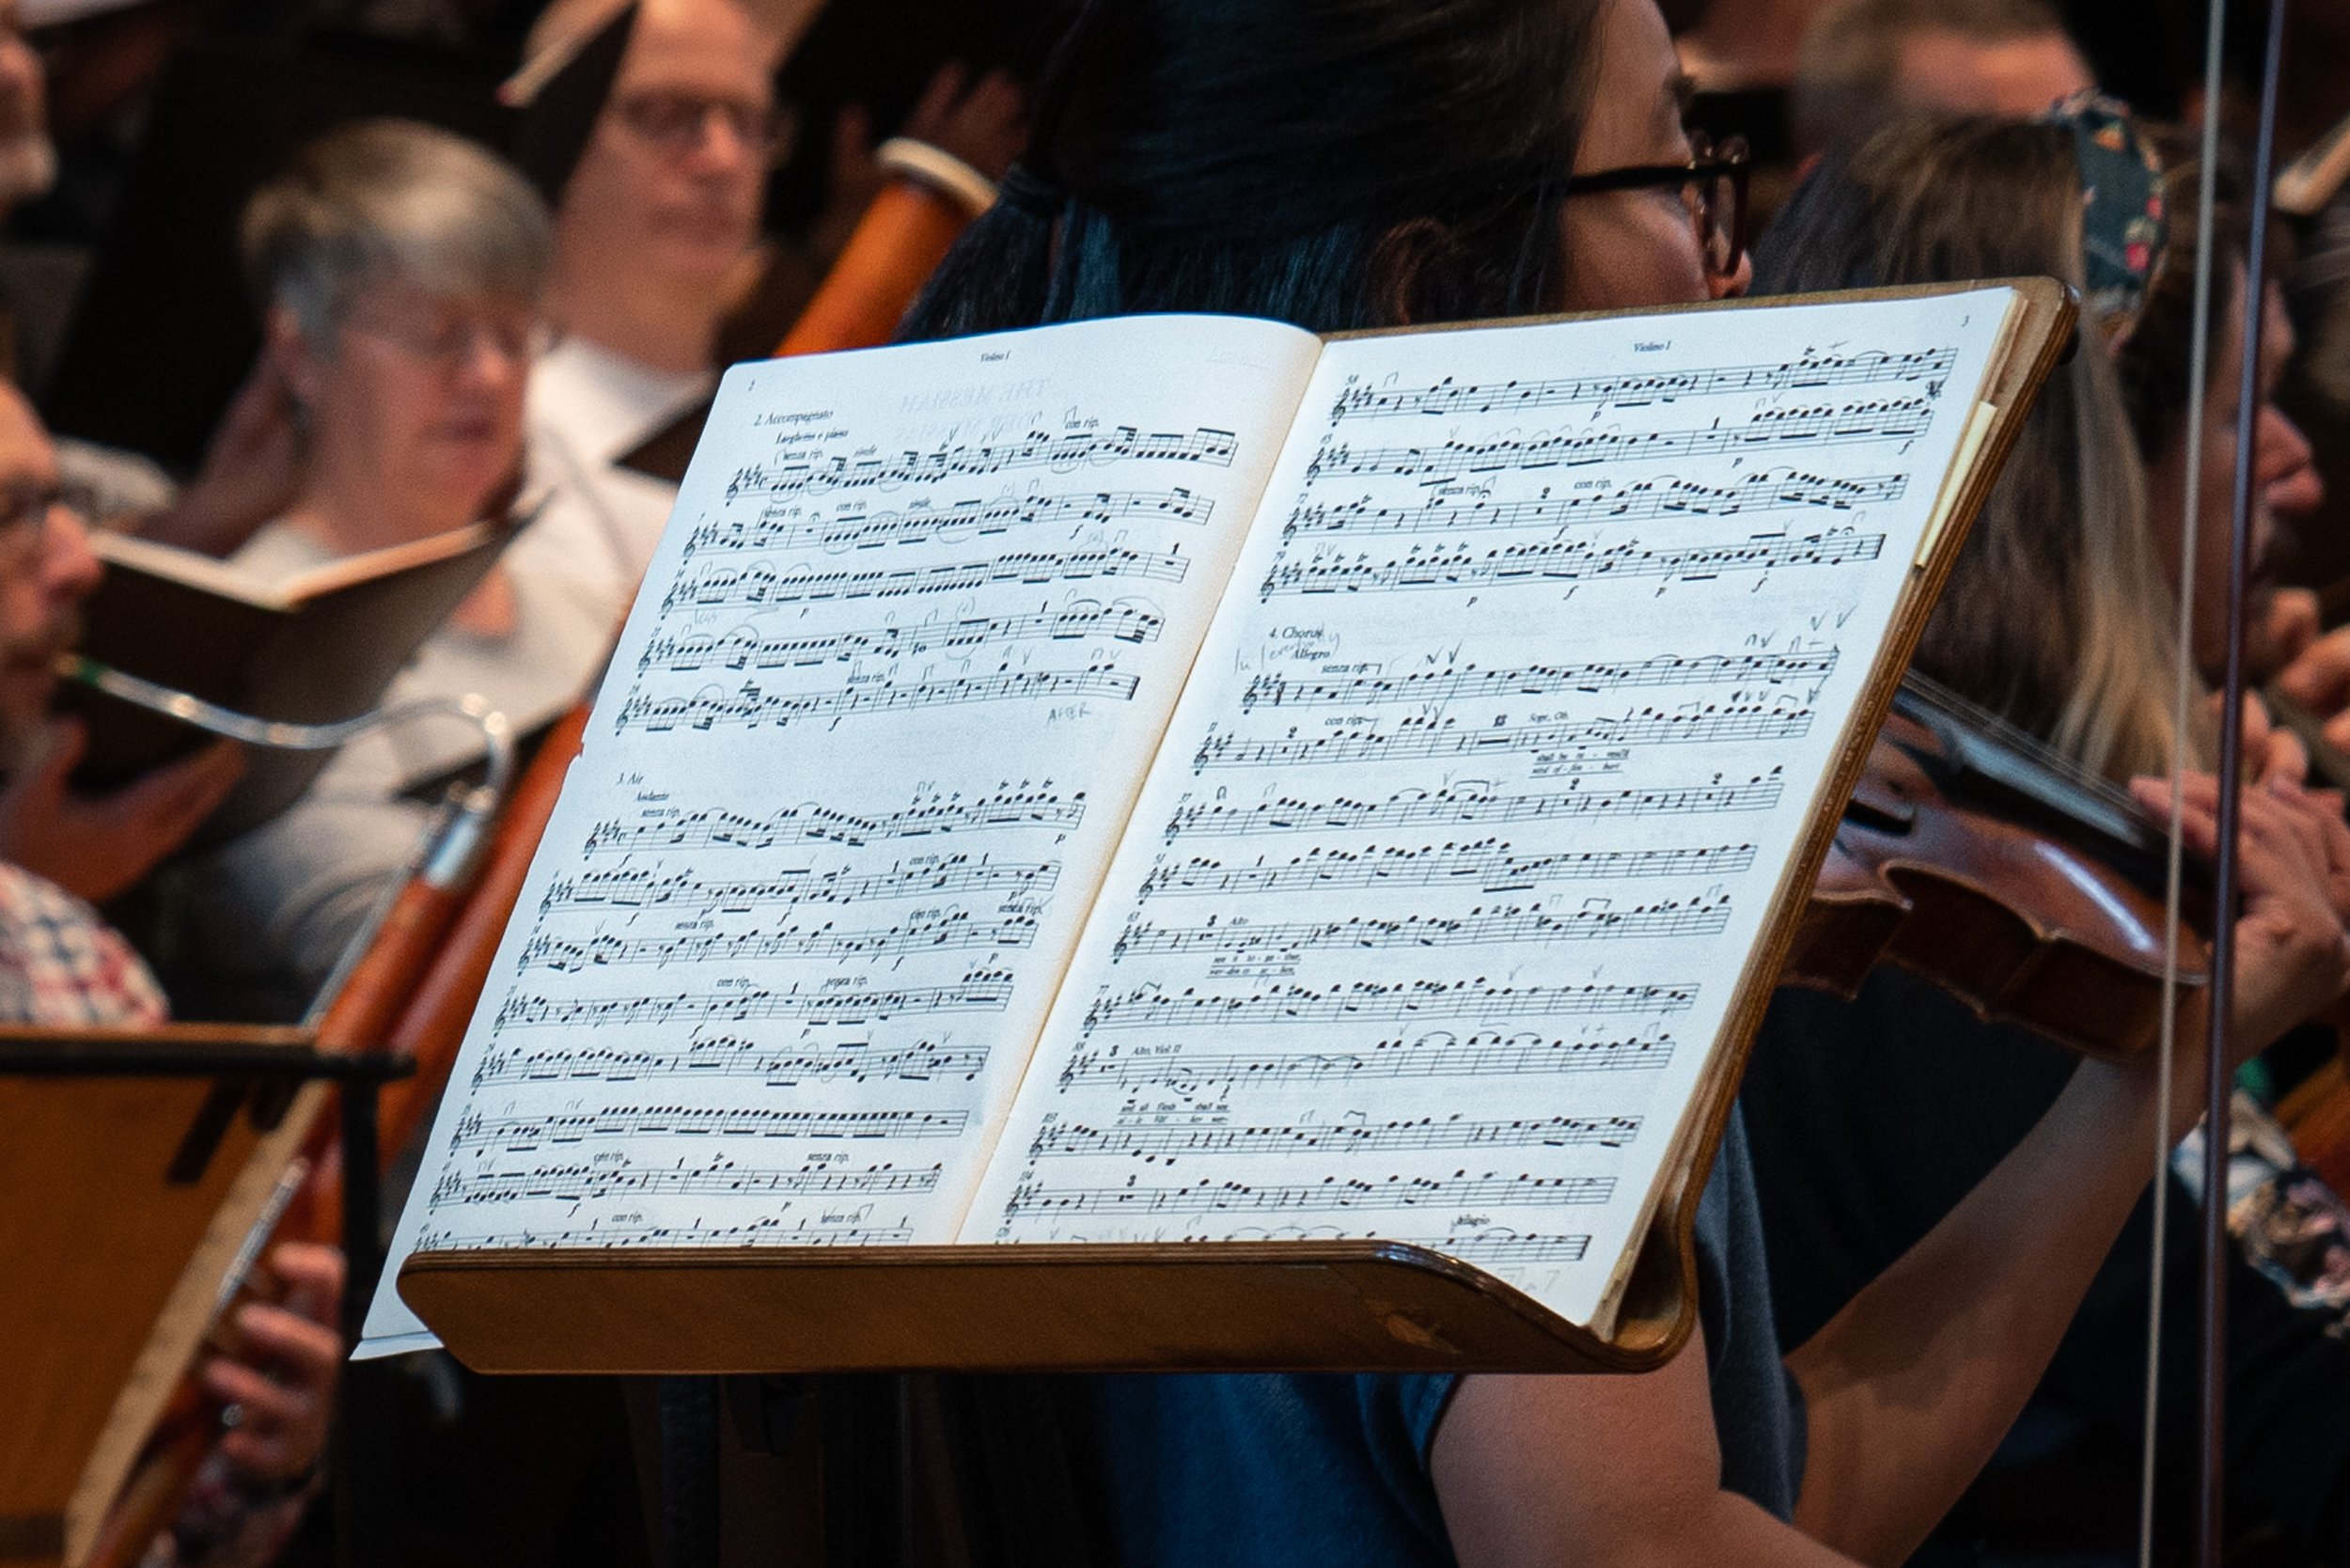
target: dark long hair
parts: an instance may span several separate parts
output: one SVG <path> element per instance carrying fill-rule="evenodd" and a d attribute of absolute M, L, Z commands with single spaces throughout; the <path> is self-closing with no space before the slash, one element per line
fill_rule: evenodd
<path fill-rule="evenodd" d="M 1038 97 L 1037 130 L 1023 166 L 1030 177 L 967 231 L 904 322 L 901 337 L 923 339 L 1138 311 L 1214 311 L 1274 317 L 1317 331 L 1527 313 L 1555 303 L 1560 294 L 1559 211 L 1592 86 L 1590 47 L 1602 0 L 1089 0 L 1057 50 Z"/>

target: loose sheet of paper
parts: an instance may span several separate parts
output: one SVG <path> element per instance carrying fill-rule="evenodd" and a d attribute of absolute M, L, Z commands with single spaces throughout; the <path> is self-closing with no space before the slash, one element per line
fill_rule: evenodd
<path fill-rule="evenodd" d="M 367 1330 L 379 1353 L 430 1342 L 391 1285 L 400 1259 L 418 1248 L 949 1240 L 1210 617 L 1320 344 L 1275 323 L 1168 317 L 738 368 L 728 375 L 462 1049 Z"/>
<path fill-rule="evenodd" d="M 1354 340 L 1330 344 L 990 1171 L 964 1237 L 1026 1242 L 1379 1236 L 1418 1242 L 1490 1269 L 1574 1322 L 1590 1322 L 1648 1207 L 1771 901 L 1888 624 L 2012 299 L 1999 290 L 1894 304 L 1846 304 Z"/>

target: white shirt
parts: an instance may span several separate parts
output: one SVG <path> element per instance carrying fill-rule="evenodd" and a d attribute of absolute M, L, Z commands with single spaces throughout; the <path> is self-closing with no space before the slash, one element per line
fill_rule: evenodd
<path fill-rule="evenodd" d="M 713 373 L 659 370 L 576 337 L 566 337 L 535 364 L 527 390 L 526 423 L 530 486 L 553 488 L 548 510 L 509 554 L 509 566 L 517 577 L 556 576 L 577 583 L 610 606 L 612 629 L 617 630 L 675 503 L 676 486 L 617 465 L 618 461 L 714 389 Z"/>
<path fill-rule="evenodd" d="M 301 799 L 280 815 L 195 860 L 188 868 L 188 911 L 218 970 L 292 985 L 298 996 L 321 982 L 415 856 L 434 808 L 406 792 L 482 755 L 480 731 L 463 721 L 432 717 L 366 734 L 342 747 Z M 385 703 L 479 692 L 524 734 L 568 710 L 588 689 L 606 655 L 616 621 L 609 607 L 571 581 L 514 574 L 515 626 L 509 635 L 489 638 L 446 624 L 425 642 L 386 691 Z M 229 559 L 232 565 L 263 580 L 279 580 L 329 563 L 335 555 L 314 540 L 280 523 L 266 525 Z"/>

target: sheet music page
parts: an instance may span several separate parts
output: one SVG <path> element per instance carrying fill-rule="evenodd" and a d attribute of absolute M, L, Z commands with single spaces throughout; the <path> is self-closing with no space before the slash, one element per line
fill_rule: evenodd
<path fill-rule="evenodd" d="M 462 1051 L 367 1328 L 379 1352 L 430 1341 L 391 1286 L 400 1260 L 420 1247 L 948 1241 L 1216 602 L 1321 344 L 1294 328 L 1230 319 L 1160 317 L 736 368 L 728 376 Z"/>
<path fill-rule="evenodd" d="M 1014 1242 L 1382 1237 L 1418 1242 L 1489 1269 L 1579 1324 L 1592 1321 L 1654 1188 L 1901 594 L 2013 297 L 2004 289 L 1920 300 L 1748 309 L 1331 343 L 963 1235 Z"/>

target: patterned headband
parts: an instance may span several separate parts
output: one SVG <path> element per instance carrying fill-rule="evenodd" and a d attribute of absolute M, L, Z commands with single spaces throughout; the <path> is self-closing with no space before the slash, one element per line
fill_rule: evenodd
<path fill-rule="evenodd" d="M 2118 348 L 2133 330 L 2167 248 L 2170 227 L 2161 161 L 2123 103 L 2091 91 L 2062 102 L 2043 117 L 2043 122 L 2071 129 L 2083 195 L 2082 239 L 2087 305 L 2109 350 Z"/>

